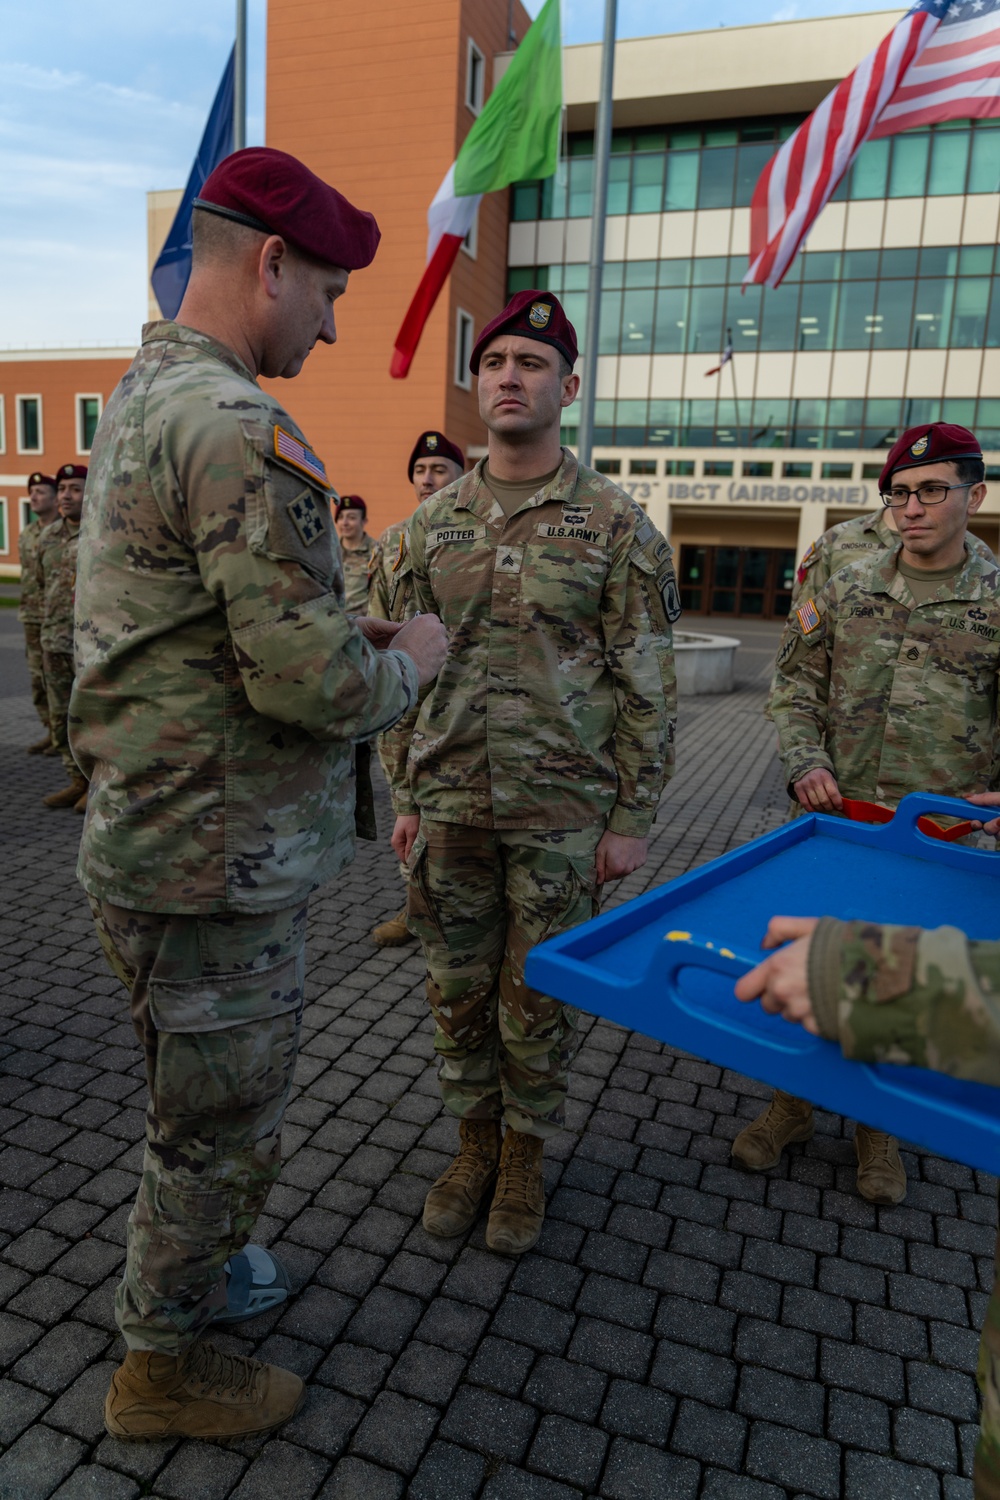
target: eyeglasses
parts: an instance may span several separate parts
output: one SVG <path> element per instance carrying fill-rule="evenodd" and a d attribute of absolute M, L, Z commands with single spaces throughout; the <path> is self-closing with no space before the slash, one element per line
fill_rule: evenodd
<path fill-rule="evenodd" d="M 884 506 L 891 508 L 901 508 L 906 506 L 911 495 L 916 497 L 922 506 L 932 506 L 944 502 L 950 490 L 971 487 L 971 483 L 949 485 L 938 482 L 928 482 L 912 490 L 901 486 L 892 488 L 889 492 L 881 492 L 881 499 Z"/>

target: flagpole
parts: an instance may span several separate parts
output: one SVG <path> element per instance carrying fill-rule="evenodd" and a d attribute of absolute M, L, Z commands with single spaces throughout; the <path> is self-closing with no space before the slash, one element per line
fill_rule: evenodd
<path fill-rule="evenodd" d="M 577 450 L 580 463 L 589 465 L 592 457 L 600 319 L 600 308 L 603 278 L 607 200 L 612 122 L 617 0 L 606 0 L 599 97 L 596 116 L 594 186 L 589 275 L 589 295 L 584 346 L 581 405 Z"/>
<path fill-rule="evenodd" d="M 246 122 L 247 110 L 246 106 L 247 46 L 247 0 L 237 0 L 236 9 L 236 33 L 235 54 L 236 60 L 234 84 L 233 131 L 234 151 L 243 149 L 246 144 Z"/>
<path fill-rule="evenodd" d="M 741 426 L 739 412 L 739 403 L 736 383 L 734 351 L 731 330 L 727 328 L 727 347 L 732 351 L 728 362 L 731 370 L 733 389 L 737 447 L 741 445 Z"/>

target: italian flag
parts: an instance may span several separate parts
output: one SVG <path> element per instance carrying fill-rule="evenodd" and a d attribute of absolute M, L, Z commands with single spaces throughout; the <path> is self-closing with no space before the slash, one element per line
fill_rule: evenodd
<path fill-rule="evenodd" d="M 396 338 L 389 374 L 394 378 L 406 378 L 424 327 L 472 224 L 483 195 L 522 180 L 548 177 L 555 172 L 558 162 L 562 93 L 561 46 L 559 0 L 548 0 L 517 50 L 504 77 L 493 91 L 428 208 L 428 262 Z"/>

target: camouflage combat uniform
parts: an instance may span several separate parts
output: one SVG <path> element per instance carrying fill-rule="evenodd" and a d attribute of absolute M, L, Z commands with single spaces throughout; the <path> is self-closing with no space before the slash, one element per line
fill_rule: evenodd
<path fill-rule="evenodd" d="M 908 792 L 922 790 L 961 794 L 991 789 L 997 784 L 997 673 L 1000 668 L 1000 574 L 997 564 L 967 551 L 961 572 L 922 604 L 915 604 L 904 576 L 897 571 L 895 551 L 840 570 L 813 598 L 791 615 L 782 637 L 770 705 L 789 788 L 813 769 L 824 768 L 834 776 L 843 795 L 893 806 Z"/>
<path fill-rule="evenodd" d="M 408 545 L 408 520 L 393 524 L 384 531 L 376 543 L 369 567 L 368 615 L 381 619 L 401 623 L 411 618 L 415 611 L 411 577 L 412 567 Z"/>
<path fill-rule="evenodd" d="M 483 464 L 421 505 L 408 524 L 414 606 L 441 616 L 450 638 L 448 659 L 415 716 L 383 736 L 382 751 L 397 814 L 420 814 L 420 828 L 409 862 L 409 920 L 424 945 L 444 1100 L 453 1113 L 467 1119 L 505 1119 L 516 1130 L 543 1137 L 560 1128 L 575 1033 L 575 1011 L 524 986 L 524 958 L 529 946 L 594 914 L 596 847 L 604 828 L 642 839 L 647 835 L 672 764 L 675 685 L 670 625 L 680 610 L 669 545 L 621 490 L 566 452 L 553 482 L 506 517 L 483 480 Z"/>
<path fill-rule="evenodd" d="M 899 535 L 888 524 L 886 508 L 881 507 L 878 511 L 848 519 L 830 528 L 811 544 L 798 567 L 791 597 L 792 608 L 798 607 L 804 597 L 815 596 L 836 572 L 848 565 L 895 548 L 899 543 Z M 991 550 L 975 533 L 966 532 L 967 548 L 989 562 L 996 561 Z"/>
<path fill-rule="evenodd" d="M 40 634 L 50 734 L 71 780 L 79 777 L 80 773 L 70 749 L 67 733 L 67 722 L 74 677 L 74 606 L 80 526 L 61 516 L 42 531 L 36 553 L 36 582 L 41 595 L 43 619 Z"/>
<path fill-rule="evenodd" d="M 165 321 L 146 326 L 140 351 L 109 402 L 95 438 L 84 514 L 77 605 L 78 677 L 71 705 L 72 746 L 93 783 L 78 868 L 113 968 L 130 988 L 134 1026 L 145 1051 L 150 1094 L 143 1178 L 129 1223 L 126 1271 L 116 1307 L 128 1347 L 179 1355 L 225 1301 L 220 1275 L 226 1258 L 245 1243 L 279 1167 L 281 1119 L 294 1067 L 301 1016 L 306 897 L 352 858 L 354 801 L 351 744 L 387 727 L 416 701 L 416 667 L 402 652 L 374 652 L 344 613 L 339 554 L 322 467 L 276 399 L 261 391 L 236 355 L 207 335 Z"/>
<path fill-rule="evenodd" d="M 41 536 L 46 527 L 40 519 L 35 518 L 19 534 L 20 594 L 18 617 L 24 630 L 27 663 L 30 676 L 32 701 L 44 728 L 51 733 L 40 636 L 43 617 L 43 599 L 37 575 L 37 553 Z"/>
<path fill-rule="evenodd" d="M 345 597 L 345 609 L 348 614 L 365 615 L 368 610 L 369 578 L 372 559 L 377 544 L 367 533 L 363 533 L 359 547 L 352 550 L 341 547 Z"/>
<path fill-rule="evenodd" d="M 931 1068 L 950 1075 L 1000 1087 L 1000 941 L 970 941 L 954 927 L 927 930 L 824 919 L 816 927 L 810 947 L 809 989 L 819 1030 L 828 1039 L 840 1042 L 845 1055 L 860 1062 L 887 1062 Z M 983 1402 L 981 1433 L 976 1453 L 974 1487 L 975 1500 L 1000 1500 L 1000 1243 L 999 1239 L 994 1284 L 981 1335 L 978 1376 Z"/>

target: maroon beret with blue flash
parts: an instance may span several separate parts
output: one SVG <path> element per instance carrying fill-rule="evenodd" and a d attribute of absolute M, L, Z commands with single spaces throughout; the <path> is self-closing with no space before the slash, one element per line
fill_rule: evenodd
<path fill-rule="evenodd" d="M 381 235 L 373 215 L 354 207 L 344 196 L 313 173 L 293 155 L 272 148 L 256 147 L 235 152 L 221 162 L 206 180 L 193 206 L 222 216 L 266 234 L 277 234 L 321 262 L 351 271 L 366 267 L 373 260 Z"/>
<path fill-rule="evenodd" d="M 465 471 L 465 459 L 462 450 L 448 440 L 444 434 L 438 431 L 430 430 L 421 434 L 410 456 L 408 467 L 408 479 L 412 483 L 415 464 L 419 458 L 444 458 L 457 464 L 461 471 Z"/>
<path fill-rule="evenodd" d="M 345 510 L 358 511 L 366 518 L 367 512 L 366 502 L 360 495 L 352 494 L 347 494 L 339 497 L 334 503 L 335 517 L 339 517 Z"/>
<path fill-rule="evenodd" d="M 576 332 L 556 297 L 550 293 L 536 290 L 524 290 L 515 295 L 500 314 L 483 329 L 472 352 L 469 367 L 473 374 L 478 375 L 481 357 L 489 343 L 500 333 L 509 333 L 533 339 L 547 344 L 558 350 L 573 367 L 579 354 Z"/>
<path fill-rule="evenodd" d="M 955 424 L 939 422 L 915 426 L 904 432 L 889 452 L 879 480 L 880 492 L 887 492 L 894 473 L 907 468 L 965 458 L 982 459 L 982 448 L 972 431 Z"/>

